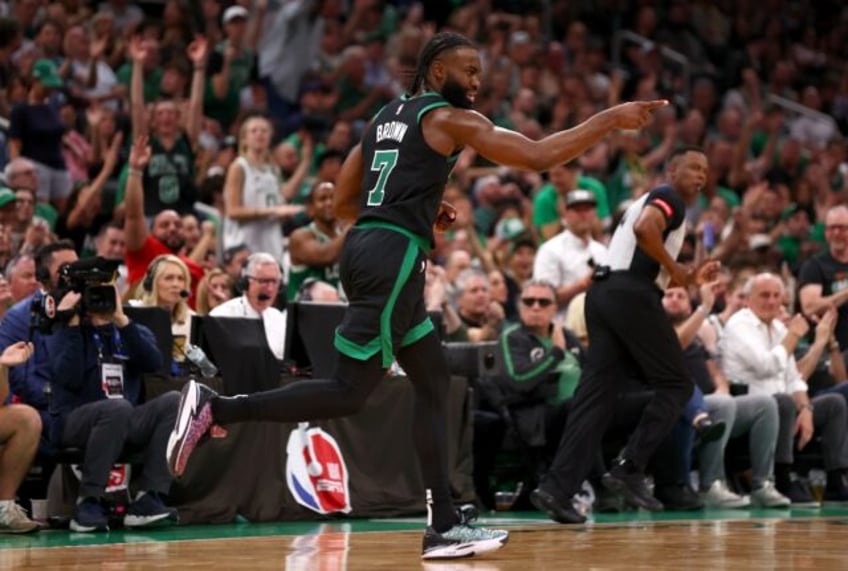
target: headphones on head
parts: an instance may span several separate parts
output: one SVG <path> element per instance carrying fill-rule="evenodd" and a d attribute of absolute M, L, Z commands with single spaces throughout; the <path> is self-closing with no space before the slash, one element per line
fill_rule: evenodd
<path fill-rule="evenodd" d="M 246 294 L 249 287 L 249 281 L 252 276 L 249 275 L 248 270 L 251 264 L 261 260 L 260 265 L 264 264 L 264 260 L 267 255 L 261 252 L 258 252 L 250 255 L 243 263 L 238 279 L 235 285 L 236 293 L 239 294 Z M 280 276 L 282 279 L 282 269 L 277 261 L 274 261 L 280 272 Z M 285 291 L 282 287 L 280 291 Z M 268 294 L 260 294 L 264 296 Z"/>
<path fill-rule="evenodd" d="M 37 281 L 47 286 L 50 282 L 50 274 L 49 269 L 43 262 L 43 257 L 36 258 L 36 265 L 35 276 Z"/>
<path fill-rule="evenodd" d="M 235 289 L 237 293 L 242 294 L 246 293 L 249 286 L 249 278 L 247 270 L 249 264 L 253 256 L 252 255 L 245 259 L 240 270 L 238 279 L 235 285 Z"/>
<path fill-rule="evenodd" d="M 36 279 L 42 284 L 47 287 L 51 287 L 51 278 L 49 265 L 49 261 L 55 253 L 64 250 L 76 250 L 72 241 L 65 239 L 57 242 L 44 245 L 36 251 L 33 257 L 36 266 L 35 273 Z"/>
<path fill-rule="evenodd" d="M 166 259 L 168 255 L 164 254 L 158 256 L 151 261 L 145 274 L 141 285 L 144 291 L 152 294 L 154 285 L 154 280 L 155 274 L 158 268 Z"/>

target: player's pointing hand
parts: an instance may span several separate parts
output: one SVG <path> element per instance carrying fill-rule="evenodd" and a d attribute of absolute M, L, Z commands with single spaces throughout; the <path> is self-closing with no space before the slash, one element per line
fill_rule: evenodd
<path fill-rule="evenodd" d="M 629 102 L 617 105 L 609 110 L 614 116 L 616 120 L 618 129 L 640 129 L 649 123 L 652 119 L 654 110 L 669 105 L 668 100 L 662 100 L 640 101 Z"/>

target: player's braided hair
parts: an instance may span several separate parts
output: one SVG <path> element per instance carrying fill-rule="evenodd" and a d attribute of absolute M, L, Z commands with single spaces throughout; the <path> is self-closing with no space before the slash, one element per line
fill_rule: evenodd
<path fill-rule="evenodd" d="M 464 36 L 453 32 L 441 32 L 434 35 L 428 42 L 421 51 L 419 55 L 416 71 L 407 95 L 412 96 L 416 95 L 421 88 L 425 79 L 429 67 L 433 60 L 440 54 L 446 51 L 457 47 L 464 46 L 474 47 L 474 43 Z"/>

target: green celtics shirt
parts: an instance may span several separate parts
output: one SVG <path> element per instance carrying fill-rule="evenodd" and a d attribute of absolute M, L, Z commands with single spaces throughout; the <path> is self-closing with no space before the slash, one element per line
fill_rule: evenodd
<path fill-rule="evenodd" d="M 291 263 L 287 288 L 287 301 L 293 301 L 297 295 L 301 286 L 307 279 L 311 278 L 323 281 L 335 287 L 339 285 L 339 270 L 338 263 L 322 267 Z M 311 231 L 321 244 L 326 244 L 333 240 L 335 236 L 330 236 L 320 231 L 316 226 L 314 221 L 307 226 L 307 230 Z"/>

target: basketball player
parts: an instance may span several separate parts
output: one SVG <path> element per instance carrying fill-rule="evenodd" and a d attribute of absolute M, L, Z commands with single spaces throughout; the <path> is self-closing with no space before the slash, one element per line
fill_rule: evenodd
<path fill-rule="evenodd" d="M 445 413 L 449 374 L 437 334 L 427 316 L 423 296 L 426 258 L 433 242 L 432 230 L 445 231 L 455 219 L 455 209 L 440 200 L 451 168 L 463 146 L 470 146 L 492 161 L 519 168 L 542 171 L 571 160 L 615 129 L 637 129 L 649 122 L 652 110 L 668 103 L 663 101 L 625 103 L 603 111 L 572 129 L 534 142 L 515 132 L 495 127 L 486 117 L 471 110 L 480 85 L 481 63 L 477 48 L 465 37 L 452 33 L 437 33 L 423 48 L 410 92 L 390 102 L 376 115 L 344 163 L 336 188 L 336 213 L 339 220 L 357 220 L 346 239 L 340 259 L 340 278 L 350 303 L 334 342 L 340 354 L 335 379 L 302 381 L 278 390 L 232 398 L 217 397 L 211 390 L 195 383 L 186 385 L 169 452 L 169 464 L 176 476 L 182 474 L 192 450 L 212 425 L 255 420 L 290 422 L 337 417 L 358 412 L 395 357 L 412 382 L 416 397 L 413 425 L 414 440 L 427 492 L 428 525 L 423 538 L 423 559 L 464 557 L 497 549 L 507 541 L 508 532 L 471 527 L 453 508 L 449 485 Z"/>
<path fill-rule="evenodd" d="M 708 261 L 695 271 L 676 262 L 686 234 L 684 219 L 686 207 L 696 199 L 707 178 L 707 159 L 702 150 L 690 147 L 675 151 L 670 158 L 668 173 L 670 184 L 657 187 L 633 203 L 627 210 L 611 241 L 607 256 L 608 266 L 596 270 L 593 283 L 587 294 L 585 309 L 590 343 L 586 362 L 560 446 L 548 473 L 531 495 L 532 504 L 560 523 L 581 523 L 586 518 L 574 510 L 571 499 L 583 482 L 614 410 L 620 383 L 637 371 L 655 391 L 627 445 L 603 480 L 605 486 L 624 496 L 629 503 L 654 511 L 663 510 L 662 504 L 654 498 L 645 481 L 644 466 L 678 419 L 693 390 L 693 384 L 685 368 L 680 342 L 662 306 L 662 290 L 670 283 L 685 286 L 713 281 L 719 270 L 718 262 Z"/>

